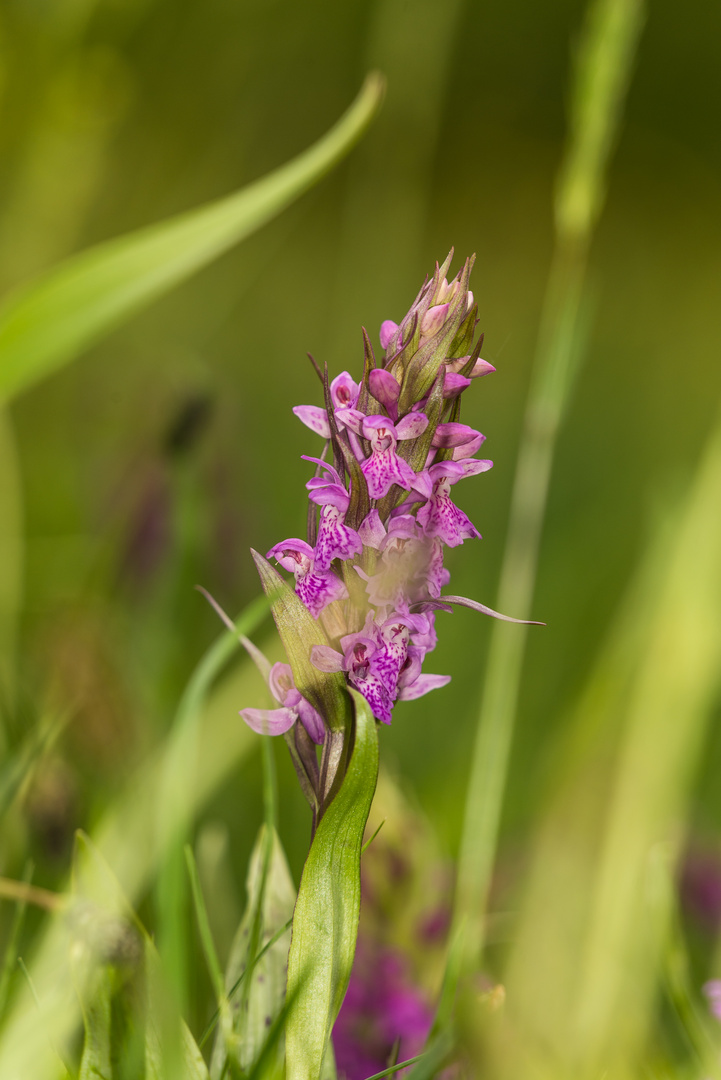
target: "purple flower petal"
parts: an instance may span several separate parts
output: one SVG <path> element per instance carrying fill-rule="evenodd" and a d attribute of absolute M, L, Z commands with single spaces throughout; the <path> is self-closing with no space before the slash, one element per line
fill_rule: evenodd
<path fill-rule="evenodd" d="M 297 406 L 293 408 L 294 414 L 309 428 L 326 439 L 330 439 L 330 428 L 327 415 L 325 409 L 315 406 Z"/>
<path fill-rule="evenodd" d="M 325 738 L 325 727 L 322 716 L 305 698 L 301 697 L 300 701 L 296 707 L 299 718 L 309 736 L 316 745 L 322 745 Z"/>
<path fill-rule="evenodd" d="M 349 408 L 355 408 L 360 392 L 360 385 L 354 381 L 348 372 L 344 371 L 332 380 L 330 387 L 331 399 L 335 408 L 339 410 Z"/>
<path fill-rule="evenodd" d="M 425 536 L 429 538 L 438 537 L 449 547 L 459 546 L 465 539 L 482 537 L 480 533 L 469 519 L 452 501 L 449 494 L 452 481 L 447 475 L 442 475 L 434 482 L 433 492 L 430 498 L 417 512 L 418 523 L 423 528 Z"/>
<path fill-rule="evenodd" d="M 486 459 L 477 459 L 467 459 L 462 461 L 463 471 L 463 476 L 471 476 L 486 472 L 493 467 L 493 461 Z"/>
<path fill-rule="evenodd" d="M 395 377 L 388 371 L 381 368 L 371 370 L 369 377 L 369 389 L 372 396 L 386 408 L 391 419 L 395 421 L 397 414 L 397 405 L 400 394 L 400 387 Z"/>
<path fill-rule="evenodd" d="M 325 672 L 337 672 L 345 669 L 345 664 L 343 655 L 329 646 L 321 645 L 314 645 L 311 651 L 311 663 L 319 670 Z"/>
<path fill-rule="evenodd" d="M 415 681 L 404 687 L 399 691 L 398 699 L 405 701 L 416 699 L 435 689 L 440 688 L 448 684 L 451 680 L 451 676 L 427 674 L 420 674 Z"/>
<path fill-rule="evenodd" d="M 367 483 L 370 498 L 381 498 L 386 495 L 394 483 L 408 490 L 414 481 L 415 474 L 412 468 L 401 458 L 397 455 L 393 447 L 383 451 L 374 449 L 373 454 L 360 465 Z"/>
<path fill-rule="evenodd" d="M 453 461 L 462 460 L 473 457 L 487 437 L 479 432 L 476 437 L 472 439 L 468 442 L 453 449 Z"/>
<path fill-rule="evenodd" d="M 471 385 L 471 380 L 459 374 L 452 372 L 447 372 L 444 379 L 443 397 L 447 399 L 458 396 L 464 390 Z"/>
<path fill-rule="evenodd" d="M 311 501 L 321 506 L 332 506 L 343 515 L 347 511 L 350 501 L 350 495 L 343 485 L 326 483 L 316 484 L 312 479 L 306 485 L 310 492 L 309 497 Z"/>
<path fill-rule="evenodd" d="M 399 330 L 399 326 L 391 320 L 384 320 L 380 328 L 379 337 L 381 346 L 384 350 L 388 348 L 389 343 L 394 335 Z"/>
<path fill-rule="evenodd" d="M 291 707 L 295 706 L 295 701 L 287 699 L 293 694 L 300 696 L 295 686 L 290 664 L 278 662 L 273 665 L 269 674 L 268 683 L 271 694 L 281 705 Z"/>
<path fill-rule="evenodd" d="M 428 425 L 428 418 L 423 412 L 411 412 L 401 419 L 395 428 L 397 440 L 405 440 L 417 438 L 425 431 Z"/>
<path fill-rule="evenodd" d="M 335 600 L 347 599 L 349 594 L 345 585 L 336 575 L 329 570 L 314 570 L 297 579 L 295 590 L 313 617 L 317 619 L 323 609 Z"/>
<path fill-rule="evenodd" d="M 248 708 L 240 710 L 240 715 L 248 726 L 258 734 L 276 735 L 283 734 L 291 728 L 296 721 L 297 717 L 295 710 L 287 708 L 281 708 L 274 710 Z"/>
<path fill-rule="evenodd" d="M 306 542 L 297 538 L 292 538 L 275 545 L 266 554 L 267 559 L 274 558 L 283 568 L 292 572 L 297 575 L 307 573 L 312 564 L 314 555 L 313 550 Z"/>
<path fill-rule="evenodd" d="M 302 460 L 308 461 L 314 463 L 319 466 L 329 474 L 333 483 L 341 485 L 343 482 L 341 477 L 333 465 L 319 458 L 308 455 L 301 455 Z M 313 478 L 313 481 L 318 481 L 324 483 L 329 483 L 327 477 L 318 476 Z"/>
<path fill-rule="evenodd" d="M 467 444 L 478 437 L 481 434 L 467 425 L 455 422 L 451 422 L 438 425 L 434 434 L 432 442 L 432 447 L 441 448 L 455 447 Z"/>
<path fill-rule="evenodd" d="M 339 427 L 347 427 L 353 432 L 358 435 L 362 434 L 362 429 L 365 418 L 364 414 L 355 408 L 348 407 L 343 409 L 336 410 L 335 415 Z"/>
<path fill-rule="evenodd" d="M 374 508 L 367 515 L 359 527 L 358 534 L 365 545 L 378 550 L 386 537 L 386 531 L 380 519 L 378 511 Z"/>
<path fill-rule="evenodd" d="M 344 515 L 347 508 L 347 501 L 340 510 L 338 503 L 330 501 L 322 507 L 315 550 L 315 569 L 321 571 L 329 569 L 332 562 L 335 558 L 346 560 L 362 553 L 363 544 L 357 532 L 344 524 Z M 337 490 L 337 485 L 330 485 L 325 492 Z"/>
<path fill-rule="evenodd" d="M 363 676 L 355 675 L 351 673 L 348 678 L 358 690 L 366 699 L 375 718 L 381 722 L 390 725 L 392 718 L 392 710 L 393 704 L 388 691 L 379 677 L 371 672 Z"/>

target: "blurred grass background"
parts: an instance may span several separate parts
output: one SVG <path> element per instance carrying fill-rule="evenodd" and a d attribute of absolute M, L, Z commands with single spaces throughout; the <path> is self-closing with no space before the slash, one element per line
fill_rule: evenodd
<path fill-rule="evenodd" d="M 190 671 L 219 626 L 193 585 L 201 582 L 234 612 L 260 591 L 248 550 L 304 532 L 306 466 L 299 457 L 318 448 L 290 411 L 293 404 L 320 402 L 306 350 L 335 372 L 361 368 L 361 324 L 376 342 L 380 321 L 403 315 L 426 273 L 454 244 L 459 257 L 478 252 L 472 283 L 486 337 L 483 355 L 499 369 L 470 393 L 463 419 L 486 433 L 494 470 L 463 493 L 463 506 L 485 537 L 449 554 L 454 592 L 494 604 L 527 386 L 553 244 L 553 187 L 566 129 L 569 59 L 585 5 L 564 0 L 555 3 L 379 0 L 373 3 L 129 0 L 6 0 L 0 9 L 0 283 L 9 289 L 76 250 L 227 193 L 282 163 L 324 132 L 347 105 L 370 66 L 386 72 L 389 90 L 381 116 L 349 160 L 267 228 L 11 406 L 21 481 L 24 564 L 17 668 L 5 681 L 3 737 L 6 760 L 31 730 L 61 719 L 64 725 L 5 820 L 0 873 L 19 878 L 30 855 L 37 884 L 53 888 L 65 877 L 74 828 L 91 827 L 166 731 Z M 578 697 L 649 540 L 674 512 L 698 465 L 720 401 L 721 147 L 718 138 L 718 8 L 693 0 L 683 8 L 659 0 L 651 5 L 590 259 L 591 312 L 586 353 L 557 449 L 533 612 L 549 626 L 530 634 L 502 823 L 496 904 L 513 906 L 539 816 L 556 788 Z M 467 772 L 491 627 L 469 611 L 439 617 L 440 642 L 431 668 L 454 675 L 449 688 L 397 709 L 380 751 L 415 794 L 450 854 L 457 853 Z M 245 759 L 204 810 L 203 841 L 209 852 L 228 847 L 234 889 L 220 889 L 216 923 L 232 929 L 242 897 L 245 864 L 261 818 L 259 747 L 250 740 Z M 721 859 L 721 737 L 714 723 L 694 779 L 686 844 L 697 861 Z M 310 825 L 289 764 L 280 752 L 280 828 L 297 881 Z M 706 976 L 716 923 L 691 905 L 687 912 L 698 983 Z M 220 731 L 236 732 L 238 709 L 253 702 L 223 692 Z M 202 1023 L 207 987 L 194 1003 Z"/>

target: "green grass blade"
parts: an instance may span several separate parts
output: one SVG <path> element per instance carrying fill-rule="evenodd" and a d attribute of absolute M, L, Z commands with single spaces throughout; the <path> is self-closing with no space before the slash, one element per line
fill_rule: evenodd
<path fill-rule="evenodd" d="M 360 905 L 360 856 L 364 832 L 377 780 L 378 764 L 378 745 L 375 721 L 364 698 L 351 689 L 356 715 L 355 745 L 343 783 L 319 824 L 304 867 L 296 905 L 288 970 L 288 993 L 292 994 L 301 987 L 288 1018 L 286 1032 L 287 1080 L 318 1080 L 331 1031 L 348 985 L 355 951 Z"/>
<path fill-rule="evenodd" d="M 213 939 L 206 907 L 201 888 L 197 867 L 192 849 L 187 843 L 184 849 L 197 923 L 204 955 L 219 1006 L 222 1007 L 225 1000 L 224 982 Z"/>
<path fill-rule="evenodd" d="M 7 400 L 64 364 L 148 304 L 263 225 L 332 169 L 359 139 L 377 111 L 382 99 L 384 82 L 379 74 L 371 74 L 347 112 L 323 138 L 285 166 L 229 197 L 81 253 L 9 297 L 0 313 L 0 400 Z"/>
<path fill-rule="evenodd" d="M 219 1080 L 225 1070 L 229 1044 L 241 1067 L 248 1070 L 262 1050 L 268 1031 L 267 1017 L 272 1022 L 281 1011 L 285 997 L 287 960 L 290 941 L 290 926 L 296 893 L 278 835 L 265 824 L 261 830 L 250 860 L 247 879 L 248 902 L 232 946 L 225 977 L 225 992 L 231 1003 L 232 1029 L 222 1028 L 214 1048 L 210 1069 L 212 1080 Z"/>
<path fill-rule="evenodd" d="M 238 706 L 258 693 L 259 677 L 253 665 L 243 662 L 208 695 L 208 690 L 240 646 L 234 633 L 223 632 L 198 666 L 193 681 L 195 700 L 201 710 L 194 786 L 187 789 L 177 825 L 182 837 L 198 810 L 237 767 L 239 762 L 257 745 L 257 737 L 241 722 L 228 724 L 228 717 L 237 713 Z M 178 835 L 167 819 L 163 831 L 147 827 L 157 816 L 158 793 L 164 783 L 169 761 L 176 760 L 184 732 L 174 729 L 155 755 L 130 779 L 93 831 L 93 842 L 131 903 L 137 901 L 148 889 L 171 841 Z M 81 1018 L 76 997 L 67 992 L 67 934 L 63 919 L 53 918 L 36 934 L 33 955 L 28 965 L 36 985 L 47 990 L 43 1013 L 48 1034 L 58 1046 L 73 1038 Z M 27 987 L 21 986 L 11 1002 L 0 1035 L 0 1076 L 22 1076 L 23 1080 L 45 1080 L 51 1073 L 53 1059 L 50 1044 L 36 1038 L 37 1014 Z M 255 610 L 258 624 L 268 607 L 261 598 Z"/>
<path fill-rule="evenodd" d="M 7 409 L 0 406 L 0 708 L 12 708 L 15 688 L 16 636 L 22 601 L 24 569 L 23 502 L 18 455 L 12 420 Z M 4 750 L 4 734 L 0 728 L 0 751 Z"/>
<path fill-rule="evenodd" d="M 654 914 L 648 872 L 649 856 L 660 842 L 675 850 L 688 806 L 688 799 L 721 679 L 721 423 L 712 437 L 687 500 L 674 509 L 649 548 L 588 683 L 565 728 L 568 733 L 537 836 L 523 904 L 505 974 L 511 1032 L 496 1049 L 507 1065 L 498 1075 L 597 1077 L 618 1067 L 620 1077 L 641 1075 L 640 1057 L 655 1011 L 669 924 Z M 540 1048 L 534 1070 L 520 1047 Z"/>
<path fill-rule="evenodd" d="M 172 752 L 167 759 L 158 800 L 157 827 L 166 854 L 158 876 L 156 895 L 158 919 L 158 944 L 170 984 L 178 995 L 178 1005 L 182 1015 L 185 1010 L 187 991 L 187 937 L 185 921 L 188 897 L 183 851 L 188 823 L 188 792 L 195 785 L 201 713 L 204 701 L 215 678 L 239 644 L 237 634 L 251 634 L 268 611 L 265 598 L 259 598 L 247 607 L 235 624 L 235 632 L 224 633 L 208 651 L 195 670 L 182 697 L 173 724 L 175 739 Z"/>
<path fill-rule="evenodd" d="M 601 209 L 610 153 L 620 124 L 623 103 L 643 18 L 643 0 L 593 0 L 589 10 L 573 83 L 571 128 L 561 169 L 555 207 L 556 246 L 544 304 L 523 436 L 516 471 L 506 548 L 496 608 L 527 619 L 532 605 L 538 551 L 557 434 L 569 399 L 571 384 L 580 358 L 583 327 L 582 289 L 593 226 Z M 479 963 L 483 940 L 483 921 L 495 852 L 526 639 L 527 629 L 494 623 L 465 810 L 454 917 L 456 930 L 467 917 L 466 959 L 469 967 Z"/>
<path fill-rule="evenodd" d="M 0 973 L 0 1024 L 4 1016 L 12 975 L 17 966 L 17 951 L 23 926 L 27 904 L 27 900 L 22 900 L 17 903 L 7 941 L 4 948 L 3 961 Z M 22 882 L 29 885 L 31 881 L 34 869 L 32 862 L 28 862 L 25 867 Z"/>

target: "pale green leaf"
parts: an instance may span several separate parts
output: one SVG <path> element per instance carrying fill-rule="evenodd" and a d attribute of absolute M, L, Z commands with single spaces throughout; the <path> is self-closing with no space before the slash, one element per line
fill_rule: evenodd
<path fill-rule="evenodd" d="M 263 225 L 332 169 L 359 139 L 379 107 L 383 94 L 383 78 L 371 73 L 350 109 L 322 139 L 284 166 L 233 195 L 79 254 L 10 296 L 0 312 L 0 399 L 8 399 L 70 360 L 99 338 Z"/>
<path fill-rule="evenodd" d="M 288 657 L 296 687 L 321 713 L 332 731 L 345 731 L 348 719 L 348 703 L 345 679 L 341 672 L 331 673 L 320 672 L 311 662 L 310 656 L 313 645 L 328 646 L 328 640 L 319 621 L 314 618 L 293 590 L 263 556 L 251 549 L 264 591 L 270 602 L 272 614 Z"/>
<path fill-rule="evenodd" d="M 82 1003 L 85 1032 L 84 1045 L 78 1080 L 112 1080 L 113 1074 L 111 1052 L 111 1037 L 112 1021 L 111 1008 L 113 987 L 112 982 L 112 971 L 107 966 L 97 972 L 98 976 L 90 994 L 83 995 Z"/>
<path fill-rule="evenodd" d="M 267 825 L 261 828 L 250 861 L 247 879 L 247 905 L 232 946 L 226 972 L 225 987 L 231 1006 L 232 1032 L 219 1031 L 211 1060 L 211 1077 L 215 1080 L 222 1076 L 227 1056 L 226 1041 L 230 1038 L 237 1051 L 237 1059 L 245 1071 L 256 1061 L 267 1039 L 271 1025 L 280 1013 L 285 999 L 287 962 L 290 939 L 290 928 L 267 947 L 280 930 L 287 925 L 293 913 L 296 893 L 279 838 L 273 829 L 271 843 L 267 844 Z M 248 965 L 249 951 L 252 951 L 252 964 Z M 248 978 L 238 985 L 247 971 Z"/>
<path fill-rule="evenodd" d="M 337 795 L 328 807 L 319 825 L 306 861 L 296 904 L 288 974 L 288 994 L 293 997 L 286 1028 L 286 1080 L 318 1080 L 334 1022 L 346 992 L 354 958 L 360 907 L 360 856 L 364 832 L 377 780 L 378 764 L 378 747 L 375 721 L 365 699 L 351 689 L 356 715 L 355 743 L 346 775 Z"/>

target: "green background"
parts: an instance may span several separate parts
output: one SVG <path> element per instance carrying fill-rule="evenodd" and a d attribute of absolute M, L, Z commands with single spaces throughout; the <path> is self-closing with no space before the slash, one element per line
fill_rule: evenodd
<path fill-rule="evenodd" d="M 7 290 L 74 251 L 225 194 L 277 167 L 321 135 L 349 104 L 368 69 L 378 66 L 389 78 L 384 111 L 346 162 L 269 226 L 13 404 L 24 498 L 26 550 L 18 699 L 5 709 L 6 749 L 48 714 L 64 717 L 67 728 L 26 791 L 0 869 L 17 877 L 29 851 L 37 864 L 35 883 L 53 887 L 64 877 L 74 828 L 89 827 L 167 728 L 189 672 L 219 627 L 194 585 L 200 582 L 233 614 L 260 591 L 249 552 L 304 533 L 308 468 L 299 455 L 318 452 L 319 442 L 290 412 L 294 404 L 320 404 L 319 385 L 304 354 L 357 375 L 362 365 L 361 325 L 376 343 L 381 320 L 401 318 L 436 259 L 478 253 L 472 284 L 486 337 L 482 355 L 498 368 L 469 391 L 462 419 L 484 431 L 494 470 L 462 487 L 458 500 L 485 537 L 448 554 L 454 592 L 494 604 L 522 416 L 552 247 L 552 196 L 564 136 L 570 56 L 584 6 L 571 2 L 383 0 L 373 3 L 121 0 L 60 2 L 5 0 L 1 9 L 0 280 Z M 502 859 L 523 858 L 525 839 L 545 796 L 569 713 L 652 532 L 687 486 L 719 407 L 721 145 L 718 136 L 720 10 L 707 3 L 656 1 L 650 10 L 591 257 L 587 350 L 559 442 L 540 557 L 534 616 L 549 624 L 530 633 L 503 823 Z M 396 708 L 392 729 L 381 731 L 381 756 L 409 785 L 451 854 L 457 850 L 468 766 L 490 629 L 487 619 L 461 611 L 438 617 L 440 642 L 429 669 L 454 676 L 449 688 Z M 245 862 L 261 818 L 259 754 L 254 750 L 206 812 L 228 827 L 236 886 L 241 896 Z M 719 845 L 721 740 L 716 735 L 705 752 L 693 809 L 698 844 Z M 307 845 L 309 817 L 281 746 L 281 829 L 297 879 Z M 264 703 L 258 698 L 228 704 L 227 725 L 239 725 L 238 708 Z"/>

